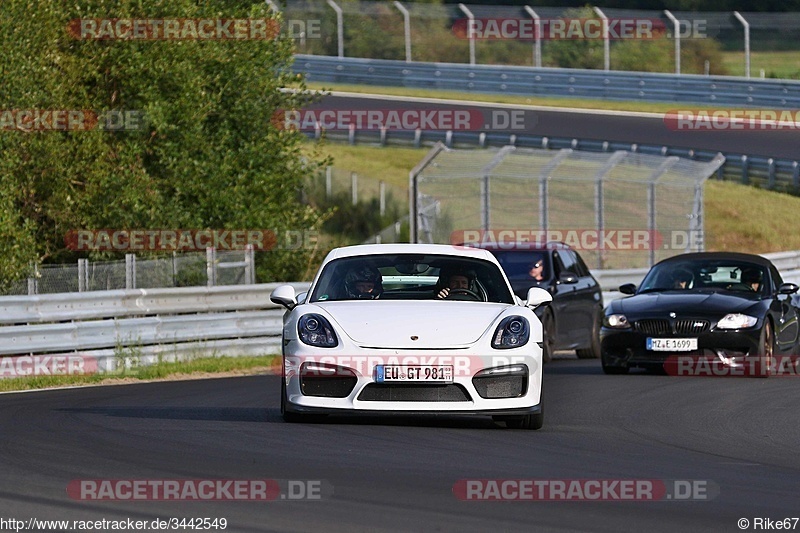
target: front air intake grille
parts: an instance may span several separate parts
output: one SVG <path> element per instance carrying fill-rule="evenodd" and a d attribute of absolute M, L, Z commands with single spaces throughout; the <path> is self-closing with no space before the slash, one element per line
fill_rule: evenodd
<path fill-rule="evenodd" d="M 437 385 L 377 384 L 368 384 L 359 395 L 357 400 L 366 401 L 425 402 L 466 402 L 471 400 L 467 392 L 462 386 L 457 384 Z"/>
<path fill-rule="evenodd" d="M 670 334 L 671 332 L 669 321 L 665 319 L 643 319 L 635 322 L 636 330 L 647 335 L 663 335 Z"/>

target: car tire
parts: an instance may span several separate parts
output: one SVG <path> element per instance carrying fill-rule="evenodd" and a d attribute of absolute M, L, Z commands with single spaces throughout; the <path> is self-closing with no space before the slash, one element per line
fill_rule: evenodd
<path fill-rule="evenodd" d="M 593 322 L 590 341 L 590 347 L 582 349 L 577 349 L 576 353 L 579 359 L 595 359 L 600 358 L 601 352 L 599 335 L 600 331 L 602 317 L 602 313 L 599 309 L 595 311 L 593 318 Z"/>
<path fill-rule="evenodd" d="M 554 351 L 555 339 L 554 335 L 555 321 L 552 312 L 548 308 L 545 313 L 542 319 L 543 337 L 543 349 L 542 347 L 543 362 L 548 363 L 552 361 L 553 351 Z"/>
<path fill-rule="evenodd" d="M 775 345 L 772 325 L 768 317 L 766 318 L 761 333 L 757 355 L 758 359 L 755 366 L 754 375 L 756 377 L 768 378 L 771 375 L 774 355 L 774 349 Z"/>

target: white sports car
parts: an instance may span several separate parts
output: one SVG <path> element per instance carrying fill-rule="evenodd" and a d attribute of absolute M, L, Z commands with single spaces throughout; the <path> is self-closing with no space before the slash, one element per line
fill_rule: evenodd
<path fill-rule="evenodd" d="M 542 393 L 542 326 L 532 309 L 551 301 L 551 295 L 541 288 L 531 288 L 524 303 L 516 297 L 500 265 L 489 251 L 445 245 L 387 244 L 342 247 L 329 252 L 308 291 L 297 296 L 292 285 L 277 286 L 270 300 L 287 308 L 283 329 L 283 369 L 281 410 L 285 421 L 302 421 L 313 415 L 361 413 L 366 414 L 454 414 L 489 415 L 511 427 L 539 429 L 543 422 Z"/>

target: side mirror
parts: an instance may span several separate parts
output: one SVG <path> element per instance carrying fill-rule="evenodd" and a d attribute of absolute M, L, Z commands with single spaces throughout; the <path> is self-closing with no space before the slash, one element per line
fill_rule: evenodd
<path fill-rule="evenodd" d="M 558 279 L 559 283 L 564 284 L 576 284 L 578 281 L 578 275 L 571 271 L 565 271 L 560 274 Z"/>
<path fill-rule="evenodd" d="M 528 291 L 525 306 L 532 308 L 535 308 L 541 305 L 546 305 L 553 301 L 552 295 L 547 291 L 538 287 L 531 287 Z"/>
<path fill-rule="evenodd" d="M 619 291 L 624 294 L 632 295 L 635 294 L 637 287 L 635 284 L 629 283 L 628 284 L 624 284 L 620 286 L 619 287 Z"/>
<path fill-rule="evenodd" d="M 284 306 L 289 310 L 292 310 L 297 304 L 294 286 L 288 285 L 281 285 L 275 288 L 270 295 L 270 301 L 276 304 Z"/>
<path fill-rule="evenodd" d="M 797 292 L 800 288 L 797 284 L 791 283 L 783 283 L 778 289 L 778 294 L 793 294 Z"/>

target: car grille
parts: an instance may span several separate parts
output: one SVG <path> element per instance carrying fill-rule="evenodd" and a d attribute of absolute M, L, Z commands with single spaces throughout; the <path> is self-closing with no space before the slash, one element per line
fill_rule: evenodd
<path fill-rule="evenodd" d="M 647 335 L 667 335 L 671 334 L 684 335 L 694 335 L 702 333 L 709 329 L 709 321 L 700 319 L 681 319 L 672 321 L 665 319 L 643 319 L 635 322 L 636 330 Z"/>
<path fill-rule="evenodd" d="M 375 384 L 368 384 L 359 395 L 357 400 L 366 401 L 386 401 L 409 402 L 465 402 L 470 401 L 470 397 L 464 388 L 460 385 L 455 384 L 441 385 Z"/>

